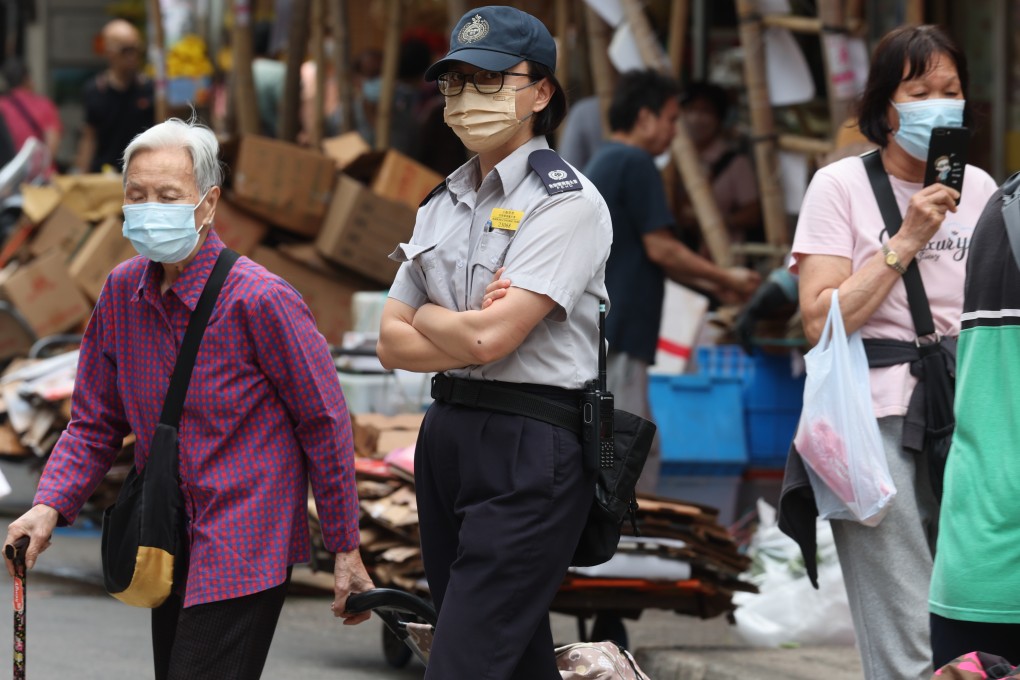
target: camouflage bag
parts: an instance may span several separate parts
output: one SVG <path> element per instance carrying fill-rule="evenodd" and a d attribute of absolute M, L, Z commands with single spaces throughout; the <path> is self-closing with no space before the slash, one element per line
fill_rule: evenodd
<path fill-rule="evenodd" d="M 999 656 L 980 652 L 971 652 L 955 659 L 935 672 L 931 680 L 993 680 L 1020 679 L 1020 667 L 1015 668 L 1005 659 Z"/>
<path fill-rule="evenodd" d="M 634 658 L 628 651 L 614 642 L 609 640 L 600 642 L 587 642 L 570 644 L 556 649 L 557 667 L 563 680 L 651 680 L 638 667 Z"/>

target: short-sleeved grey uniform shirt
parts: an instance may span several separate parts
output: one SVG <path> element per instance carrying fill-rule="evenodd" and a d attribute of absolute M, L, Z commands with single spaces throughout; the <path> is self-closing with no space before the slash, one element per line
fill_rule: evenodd
<path fill-rule="evenodd" d="M 419 210 L 411 242 L 399 246 L 391 257 L 403 262 L 388 295 L 416 309 L 429 302 L 457 311 L 480 310 L 486 288 L 501 265 L 513 286 L 549 296 L 558 306 L 534 328 L 517 350 L 497 362 L 448 371 L 449 375 L 462 378 L 538 384 L 577 389 L 597 374 L 598 299 L 608 299 L 604 277 L 613 235 L 608 208 L 595 187 L 578 172 L 582 189 L 551 195 L 529 164 L 529 154 L 548 147 L 544 137 L 535 137 L 500 162 L 480 184 L 478 158 L 474 158 L 447 177 L 447 188 Z"/>

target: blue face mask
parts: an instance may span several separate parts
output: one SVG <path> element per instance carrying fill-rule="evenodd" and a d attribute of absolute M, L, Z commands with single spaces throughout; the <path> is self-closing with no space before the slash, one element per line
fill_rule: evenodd
<path fill-rule="evenodd" d="M 175 263 L 183 261 L 192 253 L 199 240 L 199 232 L 196 228 L 194 211 L 205 199 L 207 192 L 197 204 L 171 204 L 159 203 L 127 204 L 123 206 L 124 219 L 123 236 L 128 239 L 139 254 L 153 261 L 163 263 Z"/>
<path fill-rule="evenodd" d="M 961 99 L 931 99 L 922 101 L 903 103 L 892 102 L 899 116 L 899 128 L 894 135 L 894 141 L 909 154 L 918 160 L 926 161 L 932 130 L 936 127 L 956 127 L 962 125 L 965 101 Z"/>

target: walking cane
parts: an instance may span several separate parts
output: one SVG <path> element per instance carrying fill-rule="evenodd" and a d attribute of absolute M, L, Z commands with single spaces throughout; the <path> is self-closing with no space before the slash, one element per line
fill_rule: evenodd
<path fill-rule="evenodd" d="M 26 644 L 26 595 L 25 591 L 26 575 L 25 553 L 29 544 L 29 536 L 23 536 L 12 544 L 4 545 L 5 556 L 13 563 L 14 573 L 13 608 L 14 612 L 13 625 L 14 634 L 13 675 L 14 680 L 25 680 Z"/>

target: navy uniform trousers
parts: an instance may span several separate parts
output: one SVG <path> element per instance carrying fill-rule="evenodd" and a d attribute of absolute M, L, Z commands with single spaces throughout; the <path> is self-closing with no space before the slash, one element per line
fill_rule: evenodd
<path fill-rule="evenodd" d="M 578 434 L 531 418 L 435 402 L 427 412 L 416 449 L 415 476 L 423 558 L 427 579 L 439 615 L 426 680 L 558 680 L 548 614 L 550 605 L 566 573 L 592 501 L 596 474 L 584 471 Z"/>

